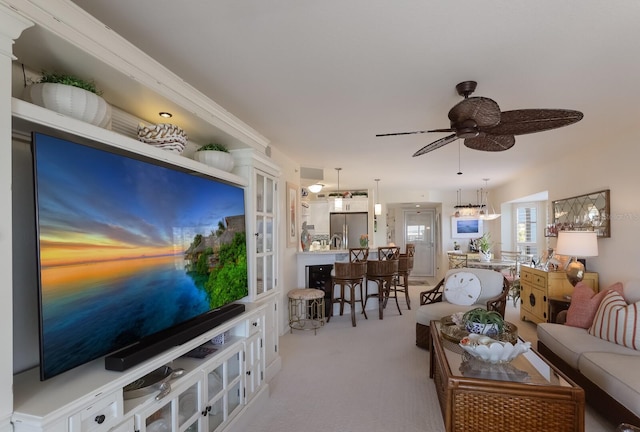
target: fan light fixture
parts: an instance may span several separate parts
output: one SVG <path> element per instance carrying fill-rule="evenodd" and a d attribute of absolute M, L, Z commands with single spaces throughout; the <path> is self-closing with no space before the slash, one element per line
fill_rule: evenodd
<path fill-rule="evenodd" d="M 379 202 L 379 183 L 380 179 L 374 179 L 376 182 L 376 201 L 377 201 L 374 206 L 374 215 L 381 215 L 382 213 L 382 207 L 380 203 Z"/>
<path fill-rule="evenodd" d="M 337 196 L 339 197 L 336 197 L 334 203 L 334 207 L 336 211 L 342 211 L 343 205 L 343 200 L 341 196 Z M 343 168 L 334 168 L 337 172 L 338 178 L 338 193 L 340 193 L 340 172 Z"/>
<path fill-rule="evenodd" d="M 308 185 L 308 190 L 313 193 L 317 193 L 321 191 L 324 185 L 322 184 L 317 183 L 309 186 Z"/>

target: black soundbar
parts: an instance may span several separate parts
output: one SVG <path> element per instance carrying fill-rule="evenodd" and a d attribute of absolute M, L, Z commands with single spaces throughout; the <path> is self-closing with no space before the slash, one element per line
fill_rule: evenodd
<path fill-rule="evenodd" d="M 220 325 L 226 321 L 244 312 L 245 304 L 231 304 L 222 307 L 203 316 L 194 319 L 176 327 L 157 333 L 144 339 L 137 343 L 105 357 L 105 369 L 115 371 L 123 371 L 149 359 L 172 347 L 180 345 Z"/>

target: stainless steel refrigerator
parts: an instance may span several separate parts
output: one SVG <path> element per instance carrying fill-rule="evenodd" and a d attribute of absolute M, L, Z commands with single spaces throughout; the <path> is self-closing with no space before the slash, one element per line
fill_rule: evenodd
<path fill-rule="evenodd" d="M 330 224 L 331 246 L 335 248 L 346 249 L 360 247 L 359 237 L 364 234 L 368 234 L 368 212 L 355 212 L 353 213 L 330 213 Z"/>

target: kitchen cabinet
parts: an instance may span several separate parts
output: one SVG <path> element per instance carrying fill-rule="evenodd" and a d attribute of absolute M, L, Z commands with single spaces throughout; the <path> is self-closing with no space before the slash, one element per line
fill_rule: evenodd
<path fill-rule="evenodd" d="M 573 287 L 568 280 L 564 271 L 547 271 L 522 265 L 520 271 L 520 280 L 521 286 L 520 303 L 520 316 L 522 320 L 528 320 L 537 323 L 546 322 L 550 322 L 551 316 L 550 303 L 549 298 L 561 298 L 566 295 L 571 295 L 573 291 Z M 583 282 L 592 288 L 596 293 L 599 289 L 598 278 L 598 274 L 593 272 L 585 272 Z"/>
<path fill-rule="evenodd" d="M 320 201 L 313 201 L 309 202 L 309 211 L 308 224 L 314 226 L 314 235 L 329 235 L 329 213 L 329 203 L 325 200 Z"/>
<path fill-rule="evenodd" d="M 335 199 L 330 197 L 328 200 L 329 208 L 329 213 L 338 212 L 369 212 L 369 202 L 368 197 L 357 196 L 352 198 L 344 198 L 342 201 L 342 209 L 337 209 L 335 206 Z"/>

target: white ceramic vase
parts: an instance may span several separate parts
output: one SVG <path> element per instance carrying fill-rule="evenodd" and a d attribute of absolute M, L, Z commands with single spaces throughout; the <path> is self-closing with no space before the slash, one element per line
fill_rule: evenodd
<path fill-rule="evenodd" d="M 76 87 L 63 84 L 53 83 L 36 83 L 25 88 L 23 95 L 24 100 L 70 117 L 101 127 L 106 128 L 110 127 L 111 121 L 111 106 L 101 97 L 89 91 Z"/>
<path fill-rule="evenodd" d="M 480 251 L 479 253 L 479 257 L 480 261 L 487 262 L 491 261 L 492 255 L 492 253 L 490 252 L 486 252 Z"/>
<path fill-rule="evenodd" d="M 234 161 L 233 156 L 229 153 L 220 151 L 210 150 L 204 150 L 200 151 L 195 151 L 194 159 L 207 165 L 224 171 L 229 172 L 233 169 L 234 165 Z"/>

